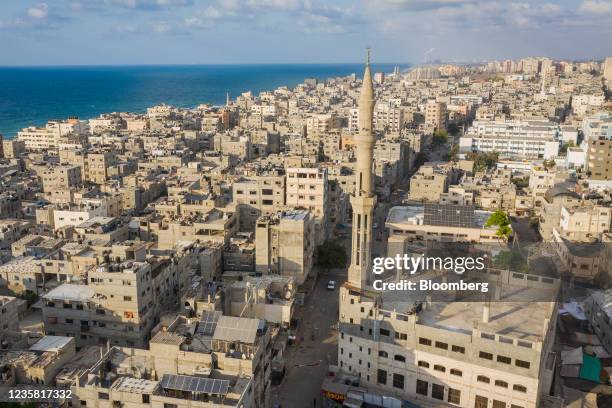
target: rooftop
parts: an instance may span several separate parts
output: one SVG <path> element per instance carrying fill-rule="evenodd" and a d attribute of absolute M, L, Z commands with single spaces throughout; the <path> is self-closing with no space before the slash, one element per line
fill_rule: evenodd
<path fill-rule="evenodd" d="M 67 284 L 63 284 L 50 291 L 41 297 L 51 300 L 55 299 L 73 301 L 78 301 L 82 302 L 87 301 L 93 298 L 94 294 L 94 290 L 86 285 Z"/>

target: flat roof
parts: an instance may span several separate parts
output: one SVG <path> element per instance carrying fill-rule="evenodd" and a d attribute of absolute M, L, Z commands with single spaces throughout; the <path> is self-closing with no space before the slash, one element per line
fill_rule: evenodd
<path fill-rule="evenodd" d="M 59 336 L 55 336 L 47 335 L 30 347 L 29 351 L 47 351 L 58 352 L 71 342 L 72 337 Z"/>
<path fill-rule="evenodd" d="M 424 205 L 416 205 L 414 206 L 400 206 L 392 207 L 389 211 L 386 222 L 395 223 L 405 222 L 412 218 L 416 217 L 420 215 L 423 216 L 424 214 Z"/>
<path fill-rule="evenodd" d="M 111 388 L 118 391 L 134 393 L 141 394 L 151 394 L 155 392 L 159 385 L 159 381 L 155 381 L 123 376 L 125 377 L 120 377 L 112 384 Z"/>
<path fill-rule="evenodd" d="M 451 291 L 444 295 L 442 301 L 433 301 L 418 313 L 418 324 L 465 334 L 471 334 L 474 327 L 474 321 L 479 322 L 480 330 L 529 341 L 537 341 L 543 336 L 546 318 L 550 318 L 551 309 L 554 302 L 540 301 L 529 301 L 525 299 L 542 299 L 542 292 L 547 290 L 540 287 L 532 287 L 507 284 L 499 287 L 499 300 L 484 301 L 484 294 L 477 292 L 473 293 L 467 292 L 455 293 Z M 388 311 L 395 311 L 399 313 L 409 313 L 417 299 L 417 294 L 409 291 L 384 291 L 382 298 L 382 309 Z M 483 310 L 488 304 L 490 312 L 488 323 L 482 323 Z"/>
<path fill-rule="evenodd" d="M 74 301 L 85 301 L 89 300 L 93 297 L 95 293 L 93 289 L 86 285 L 68 284 L 63 284 L 50 291 L 41 297 L 48 299 L 60 299 Z"/>
<path fill-rule="evenodd" d="M 226 316 L 220 316 L 217 322 L 214 332 L 213 339 L 227 341 L 239 341 L 246 344 L 251 344 L 255 342 L 257 334 L 257 331 L 260 325 L 260 319 Z"/>

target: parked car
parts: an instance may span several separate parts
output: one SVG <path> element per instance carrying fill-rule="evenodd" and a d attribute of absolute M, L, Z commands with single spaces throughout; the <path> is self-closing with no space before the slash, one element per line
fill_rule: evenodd
<path fill-rule="evenodd" d="M 331 280 L 328 282 L 327 289 L 331 291 L 335 290 L 336 286 L 336 282 L 333 280 Z"/>

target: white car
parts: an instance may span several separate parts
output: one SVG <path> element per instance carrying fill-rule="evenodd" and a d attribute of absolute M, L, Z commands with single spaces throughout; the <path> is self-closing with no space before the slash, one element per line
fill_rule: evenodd
<path fill-rule="evenodd" d="M 331 280 L 328 282 L 327 289 L 332 291 L 335 290 L 336 284 L 337 283 L 333 280 Z"/>

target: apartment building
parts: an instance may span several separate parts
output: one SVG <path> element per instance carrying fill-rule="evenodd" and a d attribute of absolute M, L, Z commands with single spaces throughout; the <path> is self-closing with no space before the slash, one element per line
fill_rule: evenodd
<path fill-rule="evenodd" d="M 49 167 L 40 172 L 39 174 L 44 192 L 50 192 L 66 190 L 71 190 L 82 185 L 81 167 L 74 165 L 61 165 L 57 166 Z"/>
<path fill-rule="evenodd" d="M 328 193 L 329 189 L 328 184 L 328 173 L 326 168 L 304 168 L 288 167 L 286 170 L 286 205 L 296 208 L 304 208 L 310 211 L 315 220 L 316 226 L 316 238 L 317 242 L 323 242 L 329 233 L 328 228 L 328 218 L 329 200 Z"/>
<path fill-rule="evenodd" d="M 239 204 L 240 219 L 240 227 L 241 231 L 253 231 L 254 229 L 256 220 L 262 215 L 269 215 L 285 205 L 285 184 L 286 182 L 284 173 L 276 175 L 264 175 L 252 176 L 241 178 L 234 182 L 232 186 L 232 195 L 234 203 Z"/>
<path fill-rule="evenodd" d="M 158 235 L 158 246 L 161 248 L 173 248 L 177 242 L 182 241 L 194 242 L 196 241 L 205 242 L 207 241 L 226 244 L 229 240 L 238 230 L 239 225 L 236 212 L 232 211 L 226 211 L 216 208 L 204 213 L 200 213 L 188 216 L 176 217 L 170 221 L 157 231 Z"/>
<path fill-rule="evenodd" d="M 24 141 L 16 139 L 11 139 L 7 140 L 2 140 L 2 149 L 3 157 L 11 159 L 12 158 L 19 158 L 22 154 L 26 152 L 26 146 Z"/>
<path fill-rule="evenodd" d="M 472 126 L 460 140 L 460 153 L 477 152 L 498 152 L 502 157 L 519 158 L 537 158 L 550 159 L 558 155 L 560 146 L 558 134 L 558 125 L 550 122 L 536 121 L 474 121 Z"/>
<path fill-rule="evenodd" d="M 136 259 L 127 259 L 119 256 L 114 260 L 107 256 L 104 262 L 91 269 L 88 273 L 86 285 L 71 284 L 65 283 L 43 295 L 43 320 L 47 334 L 71 336 L 75 338 L 78 346 L 102 344 L 123 345 L 139 347 L 147 347 L 152 328 L 157 324 L 161 311 L 169 307 L 174 307 L 177 300 L 176 290 L 179 284 L 179 272 L 175 264 L 166 258 L 151 258 L 145 259 L 142 253 L 136 252 Z"/>
<path fill-rule="evenodd" d="M 567 186 L 563 184 L 559 184 L 547 190 L 544 196 L 541 208 L 538 228 L 543 240 L 550 242 L 554 239 L 553 230 L 559 227 L 562 207 L 568 205 L 574 205 L 580 203 L 580 198 L 578 194 Z"/>
<path fill-rule="evenodd" d="M 466 206 L 442 204 L 427 204 L 423 205 L 400 206 L 391 208 L 387 217 L 385 225 L 389 233 L 389 240 L 399 244 L 389 245 L 388 250 L 394 257 L 396 253 L 403 254 L 406 244 L 413 241 L 493 243 L 499 243 L 501 239 L 497 234 L 497 226 L 486 227 L 486 222 L 492 213 L 488 211 L 475 210 L 473 206 Z"/>
<path fill-rule="evenodd" d="M 601 341 L 604 347 L 608 353 L 612 353 L 612 337 L 608 334 L 612 332 L 612 289 L 595 291 L 584 303 L 584 310 L 591 326 Z"/>
<path fill-rule="evenodd" d="M 561 237 L 574 241 L 591 241 L 595 239 L 600 240 L 605 233 L 612 231 L 612 208 L 587 202 L 588 203 L 572 204 L 562 205 L 561 209 L 559 225 L 557 229 Z"/>
<path fill-rule="evenodd" d="M 319 135 L 327 133 L 333 129 L 338 127 L 337 125 L 338 119 L 335 114 L 313 114 L 315 115 L 310 115 L 305 119 L 305 123 L 306 131 L 308 135 Z"/>
<path fill-rule="evenodd" d="M 0 296 L 0 338 L 4 338 L 5 335 L 11 332 L 18 332 L 20 328 L 19 325 L 20 318 L 19 320 L 20 309 L 25 306 L 25 301 L 21 299 L 11 296 Z"/>
<path fill-rule="evenodd" d="M 69 119 L 65 121 L 50 121 L 43 127 L 28 127 L 17 133 L 17 139 L 24 142 L 27 150 L 37 151 L 58 150 L 61 138 L 70 134 L 83 135 L 88 134 L 89 128 L 87 122 L 76 119 Z"/>
<path fill-rule="evenodd" d="M 612 179 L 612 138 L 602 138 L 596 139 L 592 138 L 587 141 L 586 164 L 587 175 L 593 180 L 608 180 Z"/>
<path fill-rule="evenodd" d="M 612 57 L 607 57 L 604 62 L 603 73 L 604 79 L 607 81 L 612 82 Z"/>
<path fill-rule="evenodd" d="M 371 390 L 379 390 L 385 395 L 424 404 L 450 404 L 454 406 L 484 408 L 495 407 L 540 408 L 548 397 L 554 376 L 555 356 L 553 349 L 557 315 L 556 303 L 547 301 L 515 303 L 515 291 L 548 292 L 553 300 L 559 285 L 552 280 L 533 276 L 528 281 L 525 275 L 505 271 L 487 270 L 493 280 L 504 283 L 497 293 L 499 300 L 494 302 L 482 302 L 475 299 L 482 295 L 451 294 L 447 301 L 413 301 L 406 292 L 387 291 L 382 293 L 356 287 L 347 282 L 340 288 L 340 331 L 338 356 L 340 369 L 357 376 L 361 386 Z"/>
<path fill-rule="evenodd" d="M 448 192 L 448 188 L 450 183 L 448 171 L 439 168 L 434 164 L 424 164 L 419 169 L 410 179 L 410 184 L 409 199 L 415 201 L 425 201 L 438 202 L 442 194 Z"/>
<path fill-rule="evenodd" d="M 311 213 L 307 210 L 291 210 L 276 213 L 269 216 L 262 216 L 257 220 L 255 233 L 256 253 L 256 271 L 265 274 L 277 274 L 294 277 L 298 284 L 302 284 L 308 276 L 313 268 L 314 253 L 316 242 L 315 223 Z"/>
<path fill-rule="evenodd" d="M 251 377 L 243 373 L 229 374 L 220 369 L 198 370 L 192 364 L 200 360 L 193 360 L 193 353 L 188 353 L 189 358 L 178 353 L 174 367 L 164 364 L 163 354 L 165 350 L 152 351 L 148 350 L 112 347 L 103 357 L 77 378 L 77 384 L 73 389 L 74 394 L 72 405 L 78 408 L 105 406 L 112 404 L 116 406 L 137 407 L 216 408 L 256 408 L 253 392 L 253 381 Z M 183 341 L 170 339 L 167 348 L 174 348 Z M 195 371 L 186 371 L 192 367 Z"/>
<path fill-rule="evenodd" d="M 373 124 L 375 129 L 391 133 L 398 134 L 404 127 L 405 123 L 404 110 L 399 106 L 391 102 L 381 103 L 376 105 L 373 114 Z"/>
<path fill-rule="evenodd" d="M 445 102 L 439 102 L 435 100 L 428 100 L 425 106 L 425 125 L 427 129 L 434 130 L 445 130 L 447 123 L 447 107 Z"/>

